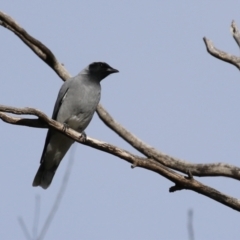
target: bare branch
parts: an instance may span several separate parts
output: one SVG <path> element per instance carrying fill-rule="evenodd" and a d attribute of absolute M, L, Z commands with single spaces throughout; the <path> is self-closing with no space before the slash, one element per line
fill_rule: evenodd
<path fill-rule="evenodd" d="M 227 164 L 223 163 L 201 164 L 193 164 L 167 155 L 159 151 L 145 143 L 131 133 L 114 120 L 103 107 L 99 104 L 97 111 L 97 113 L 101 120 L 110 128 L 137 150 L 149 158 L 153 158 L 154 159 L 165 166 L 183 173 L 187 174 L 191 173 L 192 175 L 201 177 L 212 176 L 223 176 L 236 179 L 236 180 L 240 180 L 240 168 Z"/>
<path fill-rule="evenodd" d="M 68 163 L 64 176 L 62 180 L 62 183 L 59 190 L 57 195 L 56 196 L 54 203 L 50 212 L 44 224 L 37 240 L 41 240 L 44 239 L 45 236 L 57 211 L 60 204 L 62 200 L 68 184 L 72 167 L 73 166 L 74 158 L 75 148 L 71 148 L 70 153 L 70 155 Z"/>
<path fill-rule="evenodd" d="M 38 232 L 38 228 L 40 215 L 40 209 L 41 197 L 38 195 L 36 195 L 35 200 L 35 205 L 34 216 L 32 230 L 32 239 L 35 240 L 37 239 Z"/>
<path fill-rule="evenodd" d="M 208 197 L 217 201 L 238 211 L 240 211 L 240 202 L 235 198 L 226 195 L 218 191 L 199 182 L 192 178 L 186 177 L 169 169 L 161 164 L 152 159 L 148 158 L 142 158 L 132 154 L 130 152 L 126 151 L 108 143 L 102 142 L 98 140 L 87 137 L 86 141 L 84 141 L 79 137 L 82 135 L 70 128 L 64 128 L 64 125 L 47 117 L 44 113 L 36 109 L 30 108 L 26 108 L 20 109 L 9 107 L 0 106 L 0 111 L 4 111 L 5 108 L 8 113 L 13 112 L 20 114 L 26 114 L 35 115 L 45 122 L 48 126 L 53 128 L 59 131 L 68 136 L 76 141 L 99 150 L 109 153 L 122 159 L 130 163 L 135 166 L 147 169 L 157 173 L 175 183 L 176 186 L 170 188 L 170 192 L 178 190 L 187 189 L 192 190 Z M 10 120 L 11 125 L 15 121 L 17 122 L 16 117 L 15 120 Z M 1 113 L 0 118 L 4 115 L 4 116 L 8 114 Z M 8 116 L 8 120 L 15 117 Z"/>
<path fill-rule="evenodd" d="M 194 240 L 194 235 L 193 220 L 193 211 L 191 208 L 188 212 L 188 232 L 189 240 Z"/>
<path fill-rule="evenodd" d="M 235 56 L 220 50 L 216 48 L 210 40 L 205 37 L 203 39 L 207 49 L 208 53 L 217 58 L 221 60 L 229 63 L 235 66 L 240 70 L 240 57 Z M 232 21 L 230 30 L 231 30 L 232 35 L 239 47 L 240 47 L 240 33 L 235 22 L 236 21 Z"/>
<path fill-rule="evenodd" d="M 216 48 L 210 40 L 205 37 L 203 39 L 205 43 L 208 53 L 209 53 L 213 56 L 219 59 L 234 65 L 235 66 L 240 70 L 240 58 L 225 52 L 220 50 Z"/>
<path fill-rule="evenodd" d="M 234 38 L 239 47 L 240 47 L 240 33 L 238 29 L 237 25 L 233 19 L 231 26 L 231 31 Z"/>
<path fill-rule="evenodd" d="M 24 221 L 22 217 L 19 217 L 18 220 L 20 226 L 24 234 L 26 239 L 29 240 L 31 240 L 31 237 Z"/>
<path fill-rule="evenodd" d="M 193 164 L 183 161 L 179 159 L 173 158 L 165 154 L 160 152 L 143 142 L 139 139 L 134 136 L 120 125 L 113 121 L 111 117 L 103 107 L 100 104 L 97 109 L 98 116 L 104 121 L 104 123 L 108 126 L 139 151 L 149 158 L 153 158 L 161 163 L 166 166 L 187 174 L 188 170 L 195 176 L 222 176 L 231 177 L 240 180 L 240 169 L 230 165 L 221 163 L 211 164 Z M 45 62 L 64 80 L 68 79 L 70 75 L 64 67 L 57 60 L 53 53 L 44 45 L 39 41 L 31 36 L 22 28 L 9 16 L 4 13 L 0 12 L 0 24 L 13 32 L 28 46 Z M 30 123 L 32 127 L 38 127 L 42 126 L 39 119 L 32 120 L 26 119 L 19 119 L 13 124 L 24 125 L 30 125 Z M 228 54 L 227 55 L 219 50 L 217 50 L 213 47 L 219 56 L 228 56 L 229 61 L 233 64 L 240 68 L 240 58 L 235 57 Z M 238 32 L 236 27 L 233 23 L 234 30 L 236 33 L 236 37 Z M 209 49 L 213 49 L 210 46 L 209 40 L 206 39 L 206 45 L 208 42 Z M 7 116 L 2 116 L 3 121 Z"/>
<path fill-rule="evenodd" d="M 0 113 L 0 117 L 4 122 L 16 125 L 32 127 L 39 128 L 47 128 L 47 126 L 46 124 L 42 124 L 42 122 L 38 119 L 28 119 L 12 117 L 8 116 L 8 115 L 1 112 Z"/>
<path fill-rule="evenodd" d="M 11 31 L 19 37 L 36 55 L 40 58 L 50 67 L 54 70 L 61 79 L 66 80 L 70 78 L 70 74 L 68 72 L 64 67 L 56 58 L 50 49 L 49 49 L 43 44 L 41 42 L 30 35 L 15 21 L 9 16 L 6 14 L 0 11 L 0 25 L 1 25 Z"/>
<path fill-rule="evenodd" d="M 100 105 L 97 107 L 97 112 L 99 116 L 104 122 L 108 126 L 139 151 L 149 158 L 153 158 L 158 161 L 164 165 L 184 173 L 191 171 L 194 176 L 221 176 L 219 175 L 230 177 L 233 175 L 236 179 L 240 180 L 240 173 L 239 169 L 235 169 L 232 171 L 233 167 L 225 164 L 214 164 L 209 165 L 199 164 L 198 165 L 185 162 L 179 159 L 173 158 L 167 155 L 160 152 L 143 142 L 139 139 L 134 136 L 120 125 L 115 122 L 107 111 Z M 0 12 L 0 20 L 2 21 L 2 25 L 12 31 L 18 36 L 32 49 L 37 49 L 40 51 L 34 51 L 38 56 L 57 72 L 57 73 L 62 79 L 66 80 L 70 75 L 66 74 L 66 70 L 63 66 L 59 64 L 56 58 L 50 50 L 40 42 L 31 36 L 23 29 L 10 17 L 5 14 Z M 19 119 L 15 119 L 14 124 L 23 125 L 27 124 L 33 127 L 37 127 L 42 126 L 40 120 Z M 3 121 L 7 116 L 2 116 Z M 219 173 L 216 172 L 221 168 Z M 54 67 L 57 65 L 59 67 Z"/>
<path fill-rule="evenodd" d="M 198 164 L 189 164 L 181 160 L 171 157 L 160 152 L 144 143 L 114 121 L 108 113 L 99 104 L 98 109 L 98 113 L 100 117 L 104 122 L 107 125 L 133 146 L 149 158 L 141 158 L 115 146 L 95 139 L 89 138 L 89 136 L 85 142 L 82 141 L 81 134 L 69 128 L 66 130 L 62 124 L 49 118 L 39 110 L 31 108 L 25 108 L 21 109 L 3 106 L 0 106 L 0 118 L 4 121 L 11 124 L 45 128 L 48 127 L 54 128 L 78 142 L 83 144 L 114 155 L 132 164 L 133 167 L 141 167 L 155 172 L 175 183 L 174 187 L 170 188 L 170 191 L 174 190 L 187 189 L 192 190 L 217 201 L 238 211 L 240 211 L 240 202 L 235 198 L 226 195 L 195 180 L 194 178 L 186 177 L 166 167 L 168 166 L 174 169 L 191 175 L 208 176 L 225 176 L 232 177 L 239 180 L 239 169 L 235 167 L 225 164 L 214 164 L 210 165 Z M 0 24 L 14 33 L 29 47 L 64 80 L 68 79 L 70 75 L 62 65 L 57 60 L 51 51 L 39 41 L 32 37 L 11 18 L 0 11 Z M 33 115 L 38 117 L 38 119 L 33 119 L 19 118 L 8 115 L 6 112 L 8 113 Z M 215 172 L 210 169 L 215 167 Z M 106 118 L 104 121 L 104 114 Z"/>
<path fill-rule="evenodd" d="M 114 155 L 126 160 L 130 163 L 134 164 L 138 157 L 128 152 L 113 145 L 103 142 L 87 137 L 86 141 L 82 141 L 81 134 L 77 132 L 70 128 L 65 129 L 64 125 L 52 119 L 48 118 L 46 114 L 36 109 L 32 108 L 18 108 L 0 105 L 0 119 L 4 120 L 7 124 L 8 123 L 16 125 L 21 125 L 40 128 L 46 128 L 50 127 L 56 129 L 56 130 L 65 134 L 73 139 L 78 142 L 83 144 Z M 21 115 L 35 115 L 40 119 L 27 119 L 14 117 L 2 112 L 12 113 Z"/>

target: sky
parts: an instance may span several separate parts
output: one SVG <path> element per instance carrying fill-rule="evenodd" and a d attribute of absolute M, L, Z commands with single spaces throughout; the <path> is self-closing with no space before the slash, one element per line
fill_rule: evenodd
<path fill-rule="evenodd" d="M 102 92 L 101 103 L 116 120 L 141 139 L 164 153 L 195 163 L 223 162 L 240 166 L 240 113 L 239 109 L 240 97 L 240 87 L 239 70 L 235 67 L 212 57 L 207 52 L 202 38 L 205 36 L 213 41 L 217 48 L 239 56 L 240 51 L 230 33 L 230 24 L 233 19 L 240 27 L 240 2 L 235 0 L 223 1 L 216 0 L 206 1 L 125 1 L 84 1 L 71 0 L 67 1 L 21 1 L 1 1 L 0 10 L 8 14 L 32 35 L 47 45 L 73 76 L 93 61 L 105 61 L 121 72 L 106 78 L 102 83 Z M 74 162 L 67 188 L 55 217 L 44 239 L 129 240 L 161 239 L 174 240 L 188 239 L 187 219 L 189 210 L 193 210 L 193 223 L 195 240 L 208 239 L 239 239 L 240 231 L 239 225 L 240 213 L 195 192 L 185 190 L 169 193 L 172 183 L 154 172 L 138 168 L 131 169 L 130 164 L 116 157 L 80 144 L 75 144 Z M 41 229 L 53 205 L 69 161 L 70 153 L 66 155 L 59 168 L 50 187 L 46 190 L 32 187 L 32 181 L 38 168 L 47 130 L 11 125 L 0 121 L 1 145 L 0 157 L 1 161 L 0 174 L 1 201 L 0 208 L 0 239 L 26 239 L 17 219 L 22 217 L 31 235 L 33 230 L 36 196 L 40 197 L 38 233 Z M 1 85 L 0 104 L 18 107 L 34 107 L 51 116 L 53 108 L 62 80 L 10 31 L 0 27 L 0 41 Z M 96 114 L 86 131 L 88 136 L 108 142 L 137 154 L 135 150 L 104 125 Z M 235 180 L 221 177 L 196 179 L 233 197 L 240 198 L 240 183 Z"/>

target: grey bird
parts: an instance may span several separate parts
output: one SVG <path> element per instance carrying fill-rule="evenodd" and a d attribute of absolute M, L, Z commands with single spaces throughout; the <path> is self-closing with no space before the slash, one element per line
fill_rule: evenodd
<path fill-rule="evenodd" d="M 100 101 L 101 89 L 100 83 L 104 78 L 113 73 L 117 73 L 118 71 L 107 64 L 103 62 L 94 62 L 81 71 L 78 75 L 66 81 L 60 89 L 53 112 L 52 119 L 53 119 L 77 131 L 86 137 L 86 135 L 84 131 L 90 122 L 93 116 L 99 102 Z M 40 161 L 40 166 L 33 181 L 33 186 L 40 186 L 44 189 L 48 188 L 61 161 L 71 146 L 75 142 L 71 138 L 53 129 L 49 129 L 47 134 L 43 151 Z"/>

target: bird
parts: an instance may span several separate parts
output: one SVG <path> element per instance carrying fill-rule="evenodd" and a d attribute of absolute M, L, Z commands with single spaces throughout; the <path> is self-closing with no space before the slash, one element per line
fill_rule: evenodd
<path fill-rule="evenodd" d="M 110 74 L 119 72 L 118 70 L 113 68 L 105 62 L 93 62 L 85 68 L 77 75 L 64 82 L 59 91 L 52 115 L 52 119 L 53 119 L 65 125 L 64 126 L 71 128 L 82 134 L 81 136 L 86 140 L 86 135 L 85 130 L 91 121 L 100 99 L 101 93 L 101 87 L 100 82 Z M 46 136 L 45 143 L 40 161 L 40 165 L 33 181 L 32 186 L 39 186 L 46 190 L 50 185 L 57 169 L 64 156 L 74 142 L 74 140 L 60 132 L 49 128 Z"/>

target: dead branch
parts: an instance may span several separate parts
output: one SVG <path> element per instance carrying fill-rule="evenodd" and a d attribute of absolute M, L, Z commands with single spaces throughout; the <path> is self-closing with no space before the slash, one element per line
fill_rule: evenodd
<path fill-rule="evenodd" d="M 97 111 L 98 114 L 105 124 L 113 130 L 140 152 L 144 154 L 148 158 L 142 158 L 115 146 L 95 139 L 89 138 L 83 143 L 80 137 L 82 135 L 71 129 L 65 129 L 62 124 L 49 118 L 45 114 L 38 110 L 33 108 L 19 108 L 0 106 L 0 118 L 4 121 L 11 124 L 42 128 L 46 128 L 50 127 L 65 134 L 76 141 L 83 144 L 108 153 L 118 157 L 130 163 L 135 167 L 141 167 L 155 172 L 168 179 L 176 185 L 170 188 L 170 193 L 177 190 L 188 189 L 197 192 L 221 203 L 240 212 L 240 202 L 235 198 L 226 195 L 197 181 L 192 177 L 186 177 L 168 168 L 171 168 L 187 174 L 189 176 L 225 176 L 240 180 L 240 169 L 234 166 L 222 163 L 210 164 L 192 164 L 169 156 L 158 151 L 140 140 L 125 129 L 113 119 L 101 105 L 99 105 Z M 71 76 L 64 67 L 56 58 L 52 52 L 42 43 L 30 35 L 9 16 L 0 11 L 0 25 L 11 31 L 15 34 L 39 57 L 58 74 L 61 79 L 66 80 Z M 234 58 L 229 55 L 224 55 L 226 60 L 222 59 L 229 62 L 240 68 L 240 60 L 236 57 Z M 208 40 L 205 41 L 209 53 L 219 58 L 221 53 L 213 47 L 210 50 Z M 24 114 L 37 116 L 37 119 L 19 118 L 5 114 L 10 113 L 21 115 Z M 238 37 L 236 27 L 234 24 L 235 34 Z"/>
<path fill-rule="evenodd" d="M 233 22 L 232 20 L 231 29 L 231 30 L 233 37 L 240 48 L 240 33 L 238 29 L 237 25 L 234 20 Z"/>
<path fill-rule="evenodd" d="M 193 176 L 205 177 L 208 176 L 223 176 L 232 178 L 240 180 L 240 168 L 235 166 L 223 163 L 199 164 L 194 164 L 172 157 L 161 152 L 150 146 L 142 141 L 124 128 L 111 117 L 100 104 L 97 112 L 102 121 L 110 128 L 126 141 L 137 150 L 149 158 L 152 158 L 165 166 L 183 173 L 188 174 L 190 171 Z"/>
<path fill-rule="evenodd" d="M 135 136 L 114 120 L 106 110 L 99 104 L 97 111 L 98 115 L 103 122 L 111 129 L 115 132 L 132 146 L 140 152 L 149 158 L 152 158 L 164 165 L 168 167 L 178 171 L 187 174 L 189 170 L 195 176 L 203 177 L 210 176 L 223 176 L 232 178 L 240 180 L 240 168 L 223 163 L 199 164 L 193 164 L 167 155 L 157 150 L 145 143 Z M 0 24 L 6 28 L 12 31 L 28 46 L 46 63 L 59 75 L 61 79 L 66 80 L 71 76 L 64 67 L 57 60 L 53 53 L 42 43 L 31 36 L 21 27 L 9 16 L 1 12 L 0 13 Z M 18 125 L 23 125 L 27 124 L 33 127 L 38 127 L 42 126 L 39 120 L 29 121 L 29 119 L 19 119 L 17 122 Z"/>
<path fill-rule="evenodd" d="M 67 70 L 64 67 L 56 58 L 50 49 L 49 49 L 43 44 L 38 40 L 33 37 L 26 32 L 16 21 L 6 14 L 0 11 L 0 25 L 11 31 L 19 37 L 32 51 L 48 65 L 52 68 L 61 79 L 66 80 L 71 77 Z"/>
<path fill-rule="evenodd" d="M 139 167 L 147 169 L 157 173 L 175 183 L 175 186 L 170 188 L 170 192 L 173 192 L 177 190 L 188 189 L 197 192 L 215 200 L 240 212 L 240 202 L 235 198 L 226 195 L 218 191 L 199 182 L 192 178 L 186 177 L 169 169 L 161 164 L 149 158 L 142 158 L 138 156 L 132 154 L 127 151 L 110 144 L 88 137 L 84 142 L 80 136 L 82 135 L 70 128 L 64 128 L 64 125 L 47 117 L 44 113 L 36 109 L 30 108 L 16 108 L 10 107 L 0 106 L 0 118 L 9 123 L 14 124 L 18 124 L 21 118 L 12 117 L 3 112 L 5 111 L 9 113 L 34 115 L 43 121 L 43 127 L 47 126 L 53 128 L 80 143 L 108 153 L 118 157 L 132 164 L 136 167 Z M 30 121 L 35 119 L 27 119 Z"/>
<path fill-rule="evenodd" d="M 203 40 L 206 46 L 208 53 L 217 58 L 221 60 L 229 63 L 235 66 L 240 70 L 240 57 L 235 56 L 220 50 L 216 48 L 212 42 L 208 39 L 205 37 L 204 36 Z M 231 26 L 231 30 L 233 37 L 240 48 L 240 33 L 235 22 L 233 21 L 232 20 Z"/>

